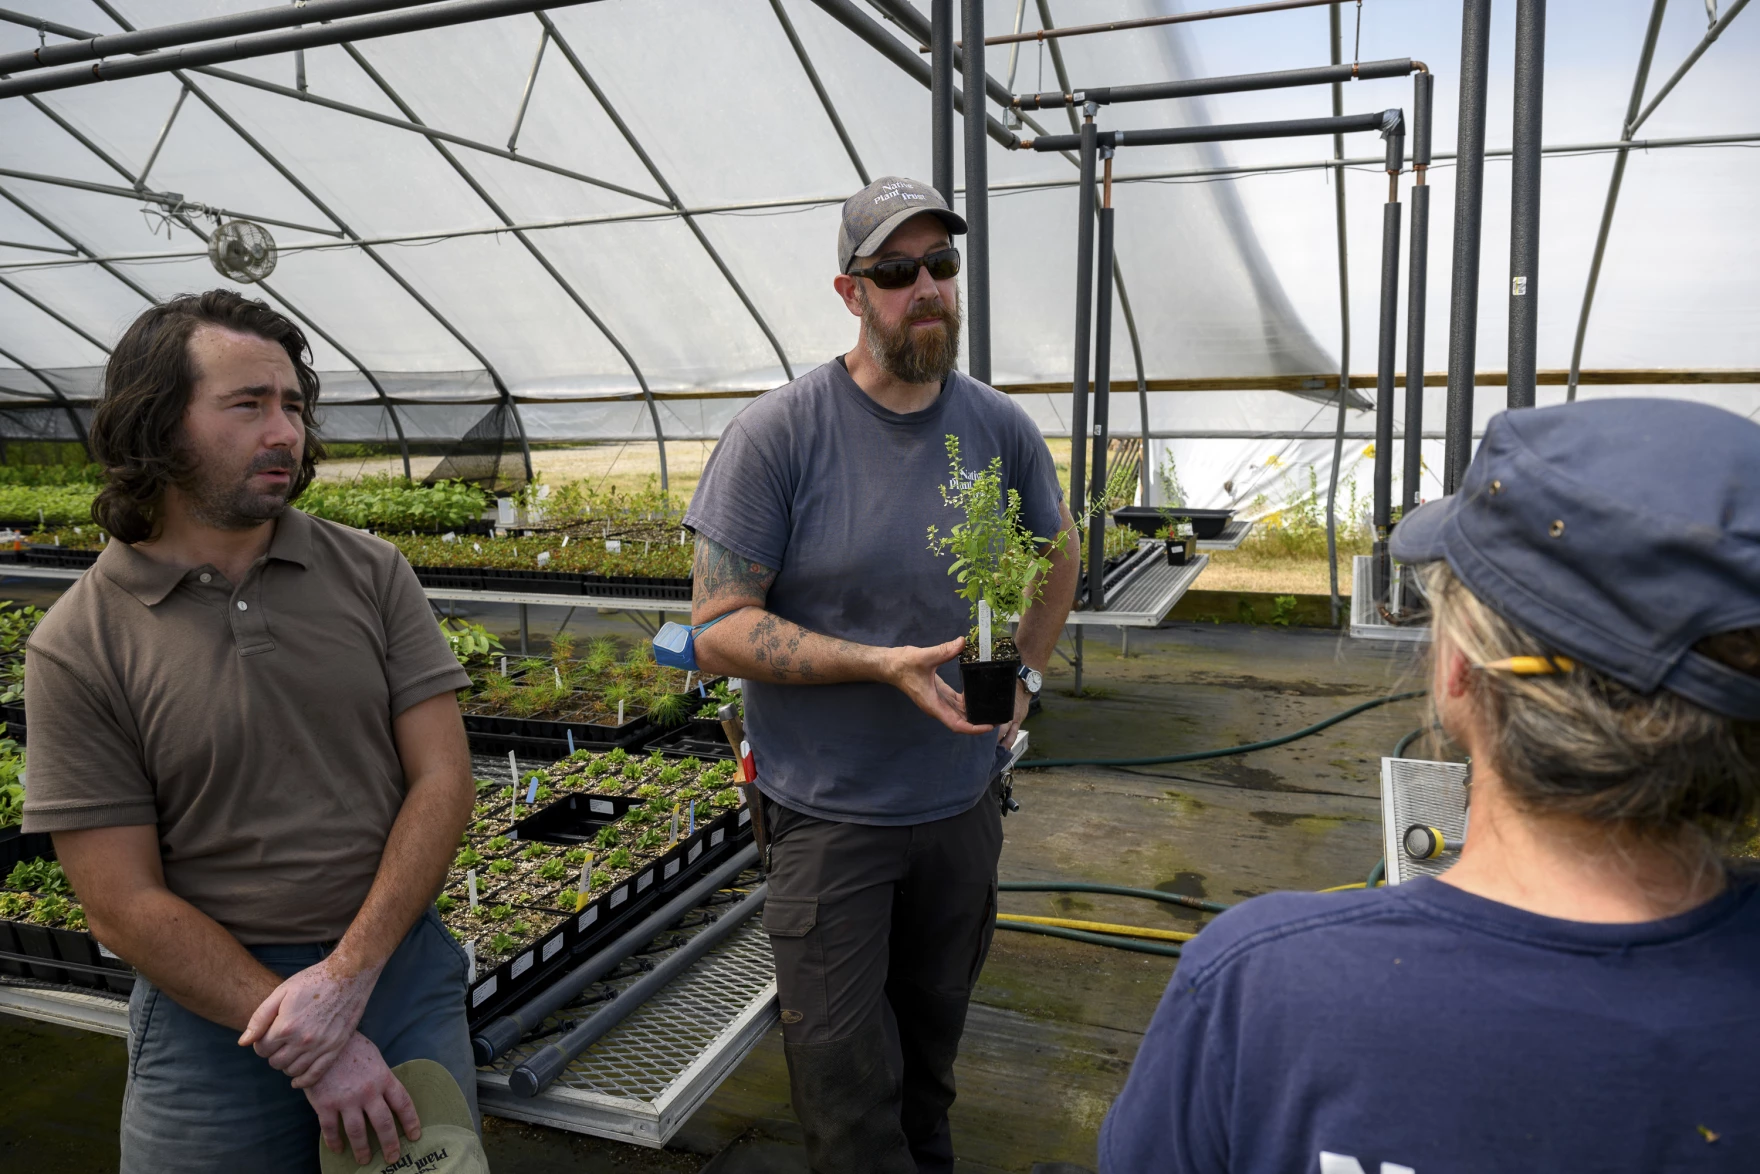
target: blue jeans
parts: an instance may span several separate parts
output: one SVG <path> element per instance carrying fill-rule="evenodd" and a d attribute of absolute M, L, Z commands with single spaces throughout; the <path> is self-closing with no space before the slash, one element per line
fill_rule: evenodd
<path fill-rule="evenodd" d="M 130 1002 L 129 1070 L 121 1123 L 121 1174 L 261 1172 L 265 1174 L 317 1174 L 320 1127 L 304 1093 L 251 1049 L 237 1045 L 238 1032 L 192 1013 L 142 978 L 137 980 Z M 381 972 L 358 1030 L 378 1046 L 388 1066 L 417 1058 L 434 1059 L 450 1069 L 476 1113 L 475 1071 L 466 1023 L 467 960 L 431 908 L 418 919 Z M 250 953 L 284 978 L 323 960 L 330 948 L 323 944 L 250 946 Z"/>

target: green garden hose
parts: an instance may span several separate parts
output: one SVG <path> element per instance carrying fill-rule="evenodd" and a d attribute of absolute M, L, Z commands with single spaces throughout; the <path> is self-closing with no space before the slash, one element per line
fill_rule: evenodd
<path fill-rule="evenodd" d="M 1206 912 L 1220 913 L 1230 908 L 1227 904 L 1151 889 L 1136 888 L 1093 882 L 1046 882 L 1010 881 L 998 883 L 998 890 L 1005 892 L 1071 892 L 1105 894 L 1153 900 L 1186 907 Z"/>
<path fill-rule="evenodd" d="M 1426 696 L 1427 690 L 1415 690 L 1370 700 L 1288 735 L 1234 747 L 1163 756 L 1134 758 L 1025 760 L 1017 765 L 1021 768 L 1084 766 L 1143 766 L 1180 763 L 1224 757 L 1272 748 L 1312 735 L 1359 714 L 1387 704 Z"/>

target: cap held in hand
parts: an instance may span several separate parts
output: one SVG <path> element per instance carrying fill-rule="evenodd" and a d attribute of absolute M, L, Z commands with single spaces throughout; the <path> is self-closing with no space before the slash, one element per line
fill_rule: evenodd
<path fill-rule="evenodd" d="M 346 1141 L 341 1153 L 333 1153 L 320 1141 L 318 1145 L 322 1174 L 488 1174 L 489 1166 L 467 1102 L 456 1080 L 446 1068 L 433 1060 L 415 1059 L 390 1069 L 412 1098 L 421 1126 L 419 1140 L 404 1140 L 398 1161 L 387 1162 L 375 1136 L 372 1160 L 363 1165 L 356 1162 Z"/>

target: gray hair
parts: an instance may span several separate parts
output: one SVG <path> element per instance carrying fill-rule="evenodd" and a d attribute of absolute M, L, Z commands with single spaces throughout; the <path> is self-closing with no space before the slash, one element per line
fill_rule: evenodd
<path fill-rule="evenodd" d="M 1760 722 L 1727 719 L 1665 690 L 1643 695 L 1578 662 L 1574 672 L 1544 676 L 1521 676 L 1500 672 L 1472 672 L 1471 693 L 1492 743 L 1484 750 L 1519 806 L 1533 814 L 1568 814 L 1615 826 L 1645 838 L 1669 838 L 1696 827 L 1721 847 L 1749 829 L 1760 810 Z M 1551 656 L 1560 652 L 1502 618 L 1467 589 L 1444 561 L 1425 567 L 1423 584 L 1432 604 L 1436 637 L 1458 649 L 1469 663 L 1479 666 L 1514 656 Z M 1695 650 L 1744 672 L 1760 676 L 1760 630 L 1748 629 L 1701 640 Z"/>

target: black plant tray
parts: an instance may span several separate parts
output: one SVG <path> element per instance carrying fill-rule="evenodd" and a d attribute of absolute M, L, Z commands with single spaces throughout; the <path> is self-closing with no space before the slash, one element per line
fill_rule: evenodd
<path fill-rule="evenodd" d="M 134 982 L 134 970 L 119 958 L 103 953 L 89 932 L 39 926 L 28 923 L 0 920 L 0 974 L 4 974 L 125 995 L 131 992 Z"/>
<path fill-rule="evenodd" d="M 27 545 L 19 554 L 19 562 L 25 565 L 64 569 L 85 569 L 93 565 L 101 552 L 94 550 L 83 550 L 47 545 Z"/>
<path fill-rule="evenodd" d="M 509 750 L 552 760 L 564 758 L 571 752 L 569 736 L 572 732 L 573 750 L 607 751 L 616 748 L 630 749 L 652 734 L 656 726 L 645 714 L 629 718 L 620 726 L 465 713 L 464 721 L 471 746 L 474 752 L 504 754 Z"/>
<path fill-rule="evenodd" d="M 52 837 L 47 833 L 23 834 L 18 826 L 0 829 L 0 879 L 17 864 L 24 861 L 55 858 Z"/>
<path fill-rule="evenodd" d="M 644 801 L 630 796 L 608 796 L 576 792 L 561 797 L 519 820 L 508 833 L 510 839 L 576 845 L 592 838 L 602 824 L 616 821 L 630 810 L 644 805 Z"/>
<path fill-rule="evenodd" d="M 13 738 L 22 745 L 27 744 L 26 733 L 26 709 L 22 702 L 0 704 L 0 722 L 6 725 L 5 735 Z"/>
<path fill-rule="evenodd" d="M 595 574 L 586 574 L 583 579 L 583 594 L 590 595 L 674 601 L 688 601 L 692 599 L 692 579 L 688 577 L 603 576 Z"/>
<path fill-rule="evenodd" d="M 490 568 L 483 568 L 479 571 L 481 590 L 498 592 L 548 594 L 578 596 L 583 593 L 583 576 L 577 572 L 571 572 Z"/>
<path fill-rule="evenodd" d="M 1233 518 L 1234 511 L 1229 509 L 1200 509 L 1177 506 L 1156 507 L 1150 506 L 1128 506 L 1113 511 L 1112 517 L 1121 525 L 1128 526 L 1146 537 L 1153 537 L 1170 519 L 1191 522 L 1196 539 L 1207 540 L 1219 537 Z"/>
<path fill-rule="evenodd" d="M 665 896 L 674 893 L 750 837 L 750 809 L 742 806 L 700 824 L 695 834 L 686 837 L 637 874 L 597 897 L 577 912 L 556 912 L 559 920 L 531 939 L 525 950 L 476 978 L 467 994 L 467 1017 L 473 1031 L 494 1017 L 515 1008 L 566 970 L 570 963 L 586 957 L 657 906 Z M 603 826 L 602 818 L 583 818 L 572 821 L 557 819 L 545 842 L 578 843 L 588 830 Z M 573 795 L 562 798 L 553 807 L 592 797 Z M 575 804 L 577 814 L 584 814 L 585 802 Z M 544 818 L 549 807 L 527 819 Z M 564 834 L 574 839 L 555 839 Z"/>
<path fill-rule="evenodd" d="M 413 566 L 414 571 L 420 584 L 425 587 L 458 590 L 482 590 L 482 571 L 477 568 L 461 568 Z"/>
<path fill-rule="evenodd" d="M 710 718 L 693 718 L 682 725 L 666 730 L 644 744 L 642 749 L 648 752 L 657 751 L 670 758 L 692 757 L 707 760 L 733 760 L 734 754 L 719 720 Z"/>

